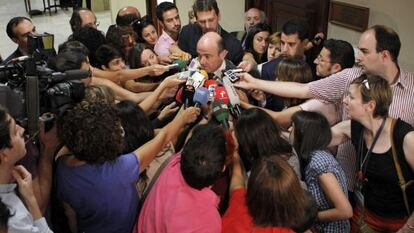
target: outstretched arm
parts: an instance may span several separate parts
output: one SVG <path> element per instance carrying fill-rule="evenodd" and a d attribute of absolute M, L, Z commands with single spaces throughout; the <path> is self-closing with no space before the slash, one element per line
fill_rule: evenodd
<path fill-rule="evenodd" d="M 311 93 L 307 85 L 302 83 L 290 82 L 274 81 L 270 81 L 253 78 L 250 74 L 246 73 L 239 73 L 240 81 L 234 84 L 237 87 L 245 89 L 250 90 L 254 89 L 264 91 L 264 92 L 283 97 L 305 99 L 312 98 L 314 97 Z"/>
<path fill-rule="evenodd" d="M 49 202 L 51 189 L 52 179 L 52 166 L 55 154 L 59 148 L 60 143 L 57 137 L 57 131 L 55 125 L 49 132 L 45 132 L 44 128 L 44 124 L 40 124 L 40 130 L 41 154 L 38 165 L 38 175 L 33 181 L 33 192 L 39 206 L 41 213 L 45 213 Z"/>
<path fill-rule="evenodd" d="M 345 120 L 347 121 L 343 121 L 337 124 L 331 128 L 332 135 L 332 139 L 328 147 L 336 146 L 341 144 L 345 142 L 347 140 L 351 138 L 351 120 Z"/>
<path fill-rule="evenodd" d="M 186 125 L 195 121 L 200 113 L 200 109 L 198 108 L 191 107 L 188 108 L 180 114 L 177 115 L 172 122 L 171 122 L 163 128 L 161 130 L 155 137 L 155 138 L 146 143 L 134 151 L 135 155 L 136 155 L 140 165 L 140 171 L 143 171 L 150 163 L 154 158 L 165 146 L 169 142 L 175 139 L 181 131 Z"/>

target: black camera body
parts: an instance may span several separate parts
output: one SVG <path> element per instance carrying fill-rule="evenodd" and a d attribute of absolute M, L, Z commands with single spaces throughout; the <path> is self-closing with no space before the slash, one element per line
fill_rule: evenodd
<path fill-rule="evenodd" d="M 6 107 L 19 124 L 24 127 L 30 136 L 36 135 L 38 128 L 39 117 L 44 113 L 51 112 L 60 115 L 84 97 L 84 84 L 79 80 L 65 81 L 65 73 L 56 72 L 46 66 L 48 61 L 56 56 L 54 48 L 54 39 L 53 34 L 44 33 L 37 35 L 29 35 L 28 40 L 28 47 L 29 55 L 14 59 L 0 68 L 0 104 Z"/>

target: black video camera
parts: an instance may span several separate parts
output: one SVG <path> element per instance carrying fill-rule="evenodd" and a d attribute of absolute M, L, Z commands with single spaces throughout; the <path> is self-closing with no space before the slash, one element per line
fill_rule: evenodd
<path fill-rule="evenodd" d="M 38 130 L 38 126 L 39 116 L 46 112 L 51 112 L 60 115 L 76 103 L 83 99 L 85 86 L 80 80 L 66 81 L 69 79 L 81 79 L 90 76 L 89 72 L 85 71 L 68 71 L 64 73 L 56 72 L 48 67 L 48 62 L 52 60 L 56 55 L 54 47 L 54 38 L 53 34 L 44 33 L 44 34 L 28 35 L 28 56 L 24 56 L 11 60 L 4 65 L 0 67 L 0 104 L 8 108 L 11 115 L 25 128 L 30 137 L 36 134 Z"/>

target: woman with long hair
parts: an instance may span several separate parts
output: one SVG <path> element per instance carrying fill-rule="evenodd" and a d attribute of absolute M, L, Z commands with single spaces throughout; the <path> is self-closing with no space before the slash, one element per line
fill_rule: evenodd
<path fill-rule="evenodd" d="M 316 201 L 318 209 L 318 220 L 315 226 L 316 232 L 350 232 L 350 225 L 348 219 L 352 217 L 352 208 L 347 198 L 348 191 L 345 173 L 332 154 L 328 151 L 327 146 L 330 142 L 332 137 L 328 121 L 324 116 L 316 112 L 299 111 L 293 115 L 292 120 L 293 121 L 290 139 L 298 155 L 301 166 L 301 171 L 303 179 L 306 183 L 308 190 L 312 195 Z"/>
<path fill-rule="evenodd" d="M 246 110 L 242 113 L 235 123 L 235 133 L 239 146 L 238 151 L 246 171 L 249 171 L 256 160 L 263 156 L 277 154 L 281 156 L 291 164 L 300 176 L 299 167 L 299 162 L 296 156 L 293 155 L 292 148 L 288 141 L 282 138 L 280 128 L 267 113 L 260 109 L 256 108 Z"/>
<path fill-rule="evenodd" d="M 248 33 L 246 37 L 245 47 L 246 45 L 245 51 L 246 53 L 250 53 L 253 57 L 257 64 L 259 64 L 267 61 L 268 38 L 272 31 L 271 27 L 268 24 L 264 23 L 259 23 L 251 28 Z"/>
<path fill-rule="evenodd" d="M 277 233 L 304 232 L 312 226 L 316 216 L 316 211 L 315 204 L 312 198 L 303 190 L 295 173 L 289 164 L 277 154 L 272 156 L 263 156 L 257 159 L 252 168 L 246 189 L 245 178 L 241 164 L 236 152 L 233 161 L 233 171 L 230 187 L 230 202 L 229 207 L 223 217 L 223 233 L 231 232 L 246 233 L 250 232 L 265 233 Z"/>

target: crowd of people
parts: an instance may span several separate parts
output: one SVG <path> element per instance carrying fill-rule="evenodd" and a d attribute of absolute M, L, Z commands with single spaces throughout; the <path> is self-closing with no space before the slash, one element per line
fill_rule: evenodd
<path fill-rule="evenodd" d="M 137 232 L 141 233 L 162 232 L 363 232 L 414 232 L 414 75 L 400 68 L 397 61 L 401 45 L 400 37 L 391 27 L 375 24 L 362 33 L 355 54 L 352 44 L 339 38 L 325 39 L 323 32 L 311 36 L 306 21 L 294 18 L 287 21 L 277 33 L 268 23 L 265 13 L 256 7 L 245 11 L 244 31 L 228 32 L 219 24 L 223 18 L 216 0 L 195 0 L 189 15 L 194 19 L 182 27 L 179 10 L 173 2 L 162 2 L 155 9 L 156 22 L 152 22 L 152 15 L 142 16 L 137 8 L 129 6 L 119 9 L 115 23 L 105 33 L 99 30 L 96 15 L 88 8 L 75 8 L 69 22 L 72 32 L 54 55 L 48 56 L 47 67 L 55 71 L 84 70 L 90 74 L 78 81 L 84 88 L 82 99 L 54 114 L 55 121 L 51 128 L 40 122 L 36 145 L 8 109 L 14 106 L 0 106 L 0 232 Z M 28 48 L 28 37 L 36 34 L 36 27 L 28 17 L 11 18 L 7 25 L 7 35 L 19 47 L 1 63 L 8 67 L 20 62 L 22 56 L 32 56 Z M 318 57 L 310 57 L 306 51 L 315 47 L 321 47 Z M 163 30 L 157 33 L 157 22 Z"/>

